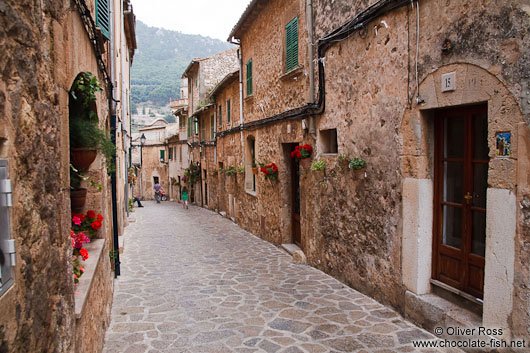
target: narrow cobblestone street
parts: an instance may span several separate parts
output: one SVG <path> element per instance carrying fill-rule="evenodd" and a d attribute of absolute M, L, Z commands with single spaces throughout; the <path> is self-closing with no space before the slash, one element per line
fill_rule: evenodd
<path fill-rule="evenodd" d="M 432 339 L 432 335 L 404 320 L 399 314 L 352 289 L 312 267 L 292 263 L 291 257 L 274 246 L 246 232 L 230 221 L 210 211 L 195 207 L 185 210 L 173 202 L 154 203 L 145 201 L 145 208 L 135 208 L 133 215 L 137 220 L 126 229 L 124 252 L 121 256 L 121 275 L 115 283 L 115 289 L 111 323 L 106 335 L 105 353 L 160 352 L 404 352 L 416 351 L 410 342 L 415 339 Z"/>

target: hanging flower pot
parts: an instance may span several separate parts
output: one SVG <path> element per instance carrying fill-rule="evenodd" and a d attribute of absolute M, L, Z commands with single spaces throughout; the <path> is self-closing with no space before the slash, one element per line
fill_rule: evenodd
<path fill-rule="evenodd" d="M 366 168 L 361 168 L 363 169 L 354 169 L 353 172 L 355 181 L 356 180 L 360 180 L 364 178 L 365 176 Z"/>
<path fill-rule="evenodd" d="M 300 168 L 305 169 L 303 170 L 308 170 L 310 168 L 311 162 L 309 158 L 303 158 L 299 160 L 299 164 Z"/>
<path fill-rule="evenodd" d="M 254 175 L 258 175 L 258 167 L 252 167 L 252 171 Z"/>
<path fill-rule="evenodd" d="M 81 189 L 76 189 L 70 190 L 71 208 L 72 212 L 75 213 L 81 213 L 85 204 L 86 201 L 87 189 L 83 188 L 79 188 Z"/>
<path fill-rule="evenodd" d="M 83 171 L 87 170 L 93 162 L 97 156 L 97 148 L 73 148 L 71 151 L 71 162 L 74 167 L 79 170 Z"/>

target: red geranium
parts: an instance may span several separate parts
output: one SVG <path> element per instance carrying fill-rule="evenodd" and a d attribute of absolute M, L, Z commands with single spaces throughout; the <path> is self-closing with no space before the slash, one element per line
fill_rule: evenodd
<path fill-rule="evenodd" d="M 103 217 L 101 214 L 98 214 L 97 217 L 98 221 L 101 221 L 99 222 L 103 221 L 104 218 Z"/>
<path fill-rule="evenodd" d="M 301 145 L 295 147 L 295 150 L 291 152 L 291 157 L 294 158 L 300 159 L 307 158 L 311 155 L 312 151 L 312 147 L 311 146 L 306 144 L 306 145 L 301 146 Z"/>
<path fill-rule="evenodd" d="M 265 178 L 270 180 L 277 179 L 278 179 L 278 169 L 275 163 L 271 163 L 271 164 L 265 166 L 260 169 L 262 173 L 266 174 L 265 175 Z"/>
<path fill-rule="evenodd" d="M 82 258 L 84 262 L 87 258 L 88 260 L 88 251 L 84 248 L 83 248 L 79 250 L 79 254 L 83 257 Z"/>
<path fill-rule="evenodd" d="M 93 210 L 89 210 L 86 215 L 87 217 L 93 219 L 91 218 L 96 218 L 96 214 Z"/>
<path fill-rule="evenodd" d="M 92 228 L 97 231 L 102 225 L 103 224 L 99 221 L 97 220 L 93 222 L 92 221 L 91 226 Z"/>

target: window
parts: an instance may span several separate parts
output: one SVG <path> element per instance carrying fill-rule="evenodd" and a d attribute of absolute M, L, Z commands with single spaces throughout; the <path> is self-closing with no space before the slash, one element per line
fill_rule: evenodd
<path fill-rule="evenodd" d="M 286 72 L 288 72 L 299 66 L 298 65 L 298 17 L 296 17 L 288 23 L 286 27 Z"/>
<path fill-rule="evenodd" d="M 323 149 L 323 153 L 338 153 L 337 133 L 337 129 L 329 129 L 327 130 L 321 130 L 320 133 L 321 144 Z"/>
<path fill-rule="evenodd" d="M 231 102 L 229 98 L 227 101 L 227 124 L 230 124 L 231 122 Z"/>
<path fill-rule="evenodd" d="M 197 89 L 198 81 L 197 83 L 198 79 L 198 74 L 196 71 L 195 76 L 195 86 Z"/>
<path fill-rule="evenodd" d="M 109 0 L 96 0 L 95 12 L 96 16 L 96 27 L 100 29 L 102 34 L 108 39 L 110 39 L 110 19 Z"/>
<path fill-rule="evenodd" d="M 13 266 L 15 266 L 14 246 L 15 246 L 14 240 L 10 239 L 10 218 L 9 214 L 12 201 L 11 196 L 10 183 L 7 172 L 8 172 L 7 160 L 3 159 L 0 159 L 0 182 L 3 186 L 3 190 L 0 191 L 0 296 L 13 284 Z"/>
<path fill-rule="evenodd" d="M 165 150 L 160 150 L 160 160 L 161 162 L 165 161 Z"/>
<path fill-rule="evenodd" d="M 247 62 L 246 66 L 247 76 L 246 80 L 247 88 L 247 96 L 248 96 L 252 95 L 253 91 L 252 90 L 252 59 L 251 59 Z"/>
<path fill-rule="evenodd" d="M 171 160 L 173 159 L 173 147 L 170 147 L 168 150 L 168 159 Z"/>
<path fill-rule="evenodd" d="M 219 123 L 219 127 L 222 127 L 222 107 L 220 104 L 219 106 L 218 119 Z"/>
<path fill-rule="evenodd" d="M 201 129 L 201 141 L 207 140 L 206 139 L 206 119 L 201 119 L 200 125 Z"/>
<path fill-rule="evenodd" d="M 214 115 L 211 115 L 210 120 L 210 139 L 213 140 L 214 138 L 215 127 L 214 120 Z"/>
<path fill-rule="evenodd" d="M 194 119 L 193 117 L 194 125 L 194 134 L 199 134 L 199 121 L 197 117 L 195 117 Z"/>
<path fill-rule="evenodd" d="M 193 118 L 189 118 L 187 119 L 188 121 L 188 136 L 189 138 L 192 134 L 192 123 L 191 119 Z"/>
<path fill-rule="evenodd" d="M 255 141 L 255 138 L 252 136 L 248 136 L 245 150 L 245 163 L 246 161 L 245 170 L 245 190 L 252 193 L 256 191 L 256 176 L 253 171 L 253 168 L 257 167 L 256 164 Z"/>

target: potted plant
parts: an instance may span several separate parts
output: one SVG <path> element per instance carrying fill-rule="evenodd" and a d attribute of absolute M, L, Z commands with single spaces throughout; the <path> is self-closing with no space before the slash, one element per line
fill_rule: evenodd
<path fill-rule="evenodd" d="M 309 165 L 309 156 L 310 158 L 312 152 L 312 148 L 310 145 L 306 144 L 307 145 L 300 145 L 295 147 L 295 150 L 291 152 L 291 158 L 293 158 L 297 159 L 302 167 L 302 168 L 307 169 Z"/>
<path fill-rule="evenodd" d="M 225 175 L 230 176 L 232 176 L 236 174 L 237 173 L 237 169 L 235 167 L 231 166 L 230 166 L 224 170 Z"/>
<path fill-rule="evenodd" d="M 254 175 L 257 175 L 258 173 L 258 168 L 255 162 L 252 162 L 252 171 Z"/>
<path fill-rule="evenodd" d="M 277 180 L 278 180 L 278 174 L 279 176 L 278 169 L 275 163 L 271 163 L 271 164 L 263 166 L 261 169 L 261 172 L 265 174 L 264 175 L 265 179 L 270 181 Z"/>
<path fill-rule="evenodd" d="M 356 157 L 356 158 L 351 159 L 349 162 L 349 168 L 353 170 L 355 178 L 358 179 L 362 178 L 365 174 L 366 166 L 367 164 L 365 160 Z"/>
<path fill-rule="evenodd" d="M 96 157 L 98 151 L 104 154 L 109 172 L 113 172 L 115 168 L 114 163 L 115 147 L 110 138 L 104 130 L 99 127 L 99 120 L 96 111 L 96 92 L 102 91 L 98 81 L 91 73 L 81 73 L 74 82 L 69 97 L 69 121 L 71 162 L 77 169 L 82 171 L 87 170 Z"/>
<path fill-rule="evenodd" d="M 84 178 L 75 167 L 71 163 L 70 168 L 70 190 L 71 208 L 72 212 L 78 213 L 82 211 L 86 201 L 87 189 L 85 188 L 81 188 L 81 183 Z"/>
<path fill-rule="evenodd" d="M 341 170 L 344 171 L 348 169 L 349 169 L 349 165 L 350 159 L 349 155 L 345 154 L 339 154 L 337 157 L 337 163 L 340 167 Z"/>

